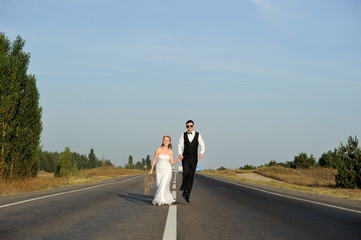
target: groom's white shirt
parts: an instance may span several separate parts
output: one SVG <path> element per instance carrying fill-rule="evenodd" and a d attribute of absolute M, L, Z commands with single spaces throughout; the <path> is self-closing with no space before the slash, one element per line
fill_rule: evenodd
<path fill-rule="evenodd" d="M 179 140 L 178 145 L 178 151 L 179 155 L 181 155 L 183 154 L 184 144 L 184 134 L 182 134 Z M 204 142 L 200 133 L 199 132 L 198 141 L 200 148 L 200 153 L 204 154 L 205 150 L 205 146 Z M 195 134 L 195 130 L 193 130 L 191 135 L 187 133 L 188 140 L 191 142 L 193 141 Z"/>

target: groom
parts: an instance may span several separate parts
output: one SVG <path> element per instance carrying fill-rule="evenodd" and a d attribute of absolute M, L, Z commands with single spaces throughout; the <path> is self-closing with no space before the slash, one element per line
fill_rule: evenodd
<path fill-rule="evenodd" d="M 190 192 L 191 192 L 194 179 L 194 174 L 197 166 L 198 158 L 201 159 L 205 151 L 205 146 L 204 142 L 200 133 L 194 131 L 194 122 L 191 120 L 187 120 L 186 125 L 187 131 L 182 134 L 179 140 L 178 147 L 179 158 L 178 159 L 182 160 L 183 172 L 183 177 L 182 184 L 179 190 L 184 191 L 182 197 L 189 203 Z M 200 152 L 198 155 L 198 144 L 200 147 Z"/>

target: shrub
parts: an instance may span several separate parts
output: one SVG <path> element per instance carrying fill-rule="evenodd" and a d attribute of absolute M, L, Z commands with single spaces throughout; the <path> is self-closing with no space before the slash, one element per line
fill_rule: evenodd
<path fill-rule="evenodd" d="M 293 168 L 298 168 L 305 169 L 309 168 L 313 166 L 315 166 L 316 161 L 312 154 L 311 155 L 309 158 L 306 153 L 300 153 L 299 155 L 294 157 L 294 164 Z"/>
<path fill-rule="evenodd" d="M 69 147 L 66 147 L 64 152 L 61 153 L 58 160 L 55 171 L 55 177 L 64 177 L 69 178 L 71 173 L 71 153 Z"/>
<path fill-rule="evenodd" d="M 338 152 L 336 148 L 332 153 L 330 149 L 327 153 L 323 153 L 319 160 L 318 161 L 319 166 L 328 168 L 332 168 L 336 169 L 338 167 L 340 158 Z"/>
<path fill-rule="evenodd" d="M 344 188 L 361 188 L 361 148 L 358 147 L 358 141 L 357 137 L 353 138 L 351 135 L 348 139 L 348 142 L 346 146 L 341 145 L 338 150 L 339 163 L 337 168 L 338 172 L 335 178 L 336 186 Z"/>
<path fill-rule="evenodd" d="M 256 167 L 255 166 L 246 164 L 246 165 L 243 166 L 245 167 L 241 167 L 238 169 L 243 170 L 249 170 L 258 168 Z"/>

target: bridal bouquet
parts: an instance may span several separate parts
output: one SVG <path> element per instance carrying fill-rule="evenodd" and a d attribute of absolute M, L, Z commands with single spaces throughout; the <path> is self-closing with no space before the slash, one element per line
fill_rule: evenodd
<path fill-rule="evenodd" d="M 145 177 L 143 182 L 144 188 L 144 195 L 149 195 L 150 193 L 151 187 L 152 189 L 155 185 L 155 181 L 153 176 L 151 175 L 149 175 Z"/>

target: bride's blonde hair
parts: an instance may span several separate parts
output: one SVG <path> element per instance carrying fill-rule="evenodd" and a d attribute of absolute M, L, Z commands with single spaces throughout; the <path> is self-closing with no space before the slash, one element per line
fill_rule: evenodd
<path fill-rule="evenodd" d="M 168 146 L 168 148 L 172 149 L 171 138 L 170 136 L 166 135 L 162 137 L 164 138 L 162 139 L 164 140 L 165 137 L 166 139 L 166 137 L 169 138 L 170 142 Z M 164 146 L 163 142 L 162 143 L 161 147 Z"/>

